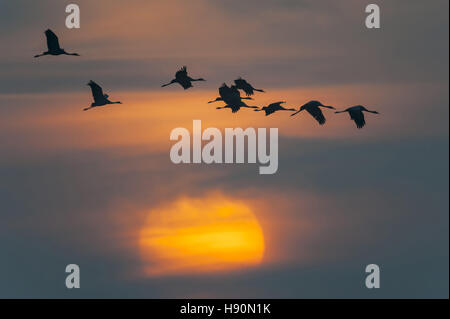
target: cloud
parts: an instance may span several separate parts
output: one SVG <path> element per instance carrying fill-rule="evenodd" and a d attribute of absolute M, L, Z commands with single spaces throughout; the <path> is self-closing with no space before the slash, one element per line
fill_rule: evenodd
<path fill-rule="evenodd" d="M 252 166 L 173 166 L 164 155 L 117 149 L 63 153 L 49 157 L 41 155 L 24 162 L 2 162 L 1 169 L 4 180 L 2 191 L 2 249 L 16 249 L 22 253 L 2 264 L 2 273 L 9 273 L 6 286 L 14 296 L 69 296 L 58 282 L 61 275 L 57 266 L 77 260 L 85 270 L 84 289 L 78 296 L 185 296 L 199 295 L 212 283 L 223 280 L 238 281 L 244 274 L 234 273 L 217 278 L 206 277 L 197 280 L 197 284 L 178 290 L 181 282 L 188 283 L 194 279 L 188 277 L 159 279 L 155 282 L 134 278 L 140 263 L 131 235 L 146 216 L 141 213 L 162 202 L 169 202 L 182 194 L 201 195 L 213 189 L 219 189 L 229 196 L 243 199 L 252 205 L 271 244 L 267 266 L 247 274 L 247 284 L 262 290 L 243 289 L 240 296 L 319 296 L 350 297 L 364 292 L 347 281 L 359 278 L 355 271 L 362 271 L 364 263 L 375 260 L 396 273 L 390 274 L 392 288 L 378 296 L 414 296 L 439 295 L 443 294 L 442 276 L 446 273 L 441 270 L 416 283 L 416 295 L 401 287 L 406 276 L 401 265 L 408 263 L 408 274 L 422 270 L 424 258 L 440 265 L 444 264 L 448 245 L 445 238 L 448 233 L 448 180 L 448 146 L 446 140 L 401 141 L 387 143 L 383 141 L 367 144 L 292 139 L 282 141 L 280 173 L 271 177 L 260 177 Z M 268 279 L 265 268 L 283 283 L 289 275 L 301 280 L 308 274 L 310 284 L 280 286 Z M 322 276 L 337 276 L 328 293 L 313 287 Z M 33 269 L 24 275 L 15 263 L 32 263 Z M 217 296 L 237 296 L 231 286 Z M 30 284 L 44 285 L 51 288 L 30 288 Z M 435 158 L 433 166 L 427 165 L 429 157 Z M 160 294 L 151 292 L 152 288 L 159 289 L 164 286 Z M 338 285 L 353 286 L 346 290 L 338 289 Z M 436 289 L 432 291 L 427 288 L 431 283 Z"/>
<path fill-rule="evenodd" d="M 79 1 L 83 26 L 78 30 L 69 30 L 64 27 L 64 5 L 43 1 L 27 4 L 28 10 L 21 10 L 22 6 L 7 4 L 4 12 L 9 14 L 0 23 L 0 28 L 12 30 L 4 40 L 6 49 L 0 52 L 3 83 L 0 93 L 17 93 L 82 90 L 80 84 L 92 78 L 107 78 L 122 86 L 155 89 L 179 67 L 186 64 L 196 73 L 204 75 L 214 88 L 226 79 L 242 75 L 258 78 L 262 84 L 271 87 L 308 86 L 362 83 L 448 82 L 448 28 L 442 27 L 448 24 L 448 14 L 440 8 L 448 6 L 447 1 L 436 1 L 424 7 L 417 2 L 399 3 L 382 1 L 382 28 L 378 30 L 367 30 L 363 23 L 365 15 L 364 6 L 354 1 L 339 3 L 304 1 L 248 1 L 239 4 L 234 1 L 173 1 L 157 3 L 134 0 L 136 4 L 125 7 L 118 2 Z M 81 53 L 82 57 L 45 57 L 37 60 L 30 57 L 46 48 L 42 30 L 52 26 L 60 36 L 63 46 Z M 41 12 L 39 18 L 27 16 L 32 10 Z M 16 19 L 22 19 L 28 22 L 17 27 Z"/>
<path fill-rule="evenodd" d="M 364 9 L 360 2 L 274 1 L 174 1 L 159 3 L 135 0 L 124 7 L 122 2 L 81 1 L 81 30 L 67 30 L 64 26 L 64 2 L 19 0 L 0 4 L 0 29 L 9 31 L 2 34 L 0 105 L 0 171 L 1 233 L 0 249 L 6 257 L 0 264 L 0 297 L 212 297 L 205 292 L 214 291 L 217 297 L 448 297 L 448 1 L 435 1 L 426 5 L 419 1 L 398 2 L 382 1 L 382 29 L 369 31 L 363 27 Z M 184 276 L 148 279 L 137 276 L 142 262 L 137 252 L 134 236 L 151 208 L 174 200 L 181 195 L 203 196 L 213 189 L 250 204 L 261 223 L 267 244 L 267 257 L 262 268 L 213 276 Z M 176 166 L 169 161 L 169 131 L 178 126 L 190 127 L 193 118 L 201 118 L 208 127 L 280 127 L 280 169 L 275 176 L 260 176 L 255 165 Z M 268 118 L 252 112 L 221 113 L 204 102 L 216 96 L 218 85 L 242 75 L 269 92 L 255 97 L 259 106 L 283 98 L 296 107 L 314 97 L 341 108 L 362 103 L 381 111 L 380 117 L 368 117 L 368 126 L 359 132 L 347 117 L 327 113 L 327 127 L 321 128 L 306 114 L 294 119 L 279 115 Z M 99 81 L 110 95 L 127 103 L 122 106 L 89 113 L 80 111 L 91 99 L 86 83 L 90 79 Z M 189 92 L 159 89 L 161 83 L 171 78 L 178 67 L 186 64 L 193 74 L 205 77 L 209 81 Z M 42 32 L 49 27 L 55 29 L 65 47 L 81 52 L 81 58 L 67 57 L 31 58 L 46 47 Z M 374 295 L 363 288 L 364 266 L 375 261 L 382 267 L 384 288 Z M 64 267 L 69 263 L 78 263 L 82 270 L 82 290 L 68 292 L 64 286 Z"/>

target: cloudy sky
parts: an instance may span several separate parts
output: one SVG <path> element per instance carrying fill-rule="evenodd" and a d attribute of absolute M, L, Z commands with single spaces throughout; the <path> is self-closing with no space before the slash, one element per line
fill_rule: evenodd
<path fill-rule="evenodd" d="M 356 0 L 336 1 L 288 0 L 98 1 L 76 0 L 81 10 L 81 29 L 65 28 L 65 7 L 70 1 L 40 1 L 8 0 L 0 2 L 0 242 L 0 297 L 51 298 L 108 297 L 169 298 L 218 297 L 291 298 L 365 298 L 448 297 L 449 123 L 449 1 L 376 1 L 381 9 L 381 30 L 365 28 L 365 1 Z M 277 127 L 279 131 L 279 169 L 275 175 L 259 175 L 256 165 L 174 165 L 169 157 L 171 130 L 178 127 L 192 128 L 193 119 L 200 119 L 205 127 Z M 235 114 L 206 103 L 217 96 L 217 87 L 242 76 L 267 92 L 256 94 L 254 104 L 263 105 L 282 100 L 295 109 L 312 98 L 340 109 L 361 104 L 381 113 L 366 115 L 367 127 L 358 131 L 346 114 L 336 115 L 326 109 L 327 124 L 321 127 L 306 113 L 293 118 L 282 112 L 269 117 L 245 109 Z M 92 102 L 87 82 L 92 79 L 102 85 L 112 100 L 121 100 L 124 104 L 82 112 Z M 49 28 L 59 35 L 62 47 L 81 56 L 47 56 L 35 60 L 33 56 L 45 50 L 44 31 Z M 184 64 L 192 76 L 207 78 L 185 92 L 180 86 L 161 87 Z M 381 269 L 381 289 L 369 290 L 364 286 L 366 264 L 377 263 Z M 65 287 L 65 265 L 75 263 L 81 267 L 81 288 L 69 290 Z M 227 238 L 218 236 L 231 231 Z"/>

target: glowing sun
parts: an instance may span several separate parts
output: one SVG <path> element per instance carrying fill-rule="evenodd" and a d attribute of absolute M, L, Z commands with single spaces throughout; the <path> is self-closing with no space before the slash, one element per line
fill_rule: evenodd
<path fill-rule="evenodd" d="M 182 198 L 168 206 L 155 209 L 149 212 L 147 221 L 140 232 L 139 241 L 140 252 L 145 265 L 145 274 L 152 275 L 190 273 L 223 271 L 261 264 L 264 252 L 264 239 L 262 230 L 255 216 L 249 207 L 240 201 L 231 200 L 219 195 L 215 195 L 202 199 Z"/>

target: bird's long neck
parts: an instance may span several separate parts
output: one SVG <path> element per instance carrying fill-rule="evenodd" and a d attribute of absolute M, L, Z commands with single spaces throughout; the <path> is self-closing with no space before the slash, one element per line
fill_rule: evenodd
<path fill-rule="evenodd" d="M 208 102 L 208 103 L 212 103 L 218 101 L 222 101 L 222 98 L 215 98 L 217 99 Z"/>
<path fill-rule="evenodd" d="M 172 84 L 177 82 L 176 78 L 175 80 L 174 78 L 172 81 L 166 84 L 163 84 L 162 87 L 168 86 Z"/>

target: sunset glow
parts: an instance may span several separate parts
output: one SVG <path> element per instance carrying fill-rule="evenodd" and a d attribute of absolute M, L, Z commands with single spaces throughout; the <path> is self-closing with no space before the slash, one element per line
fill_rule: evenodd
<path fill-rule="evenodd" d="M 264 240 L 262 230 L 255 216 L 249 207 L 243 203 L 227 199 L 220 196 L 211 196 L 205 199 L 197 199 L 183 198 L 168 206 L 151 211 L 146 224 L 141 231 L 139 241 L 142 258 L 146 262 L 145 273 L 149 275 L 223 271 L 258 265 L 263 260 L 264 246 Z"/>

